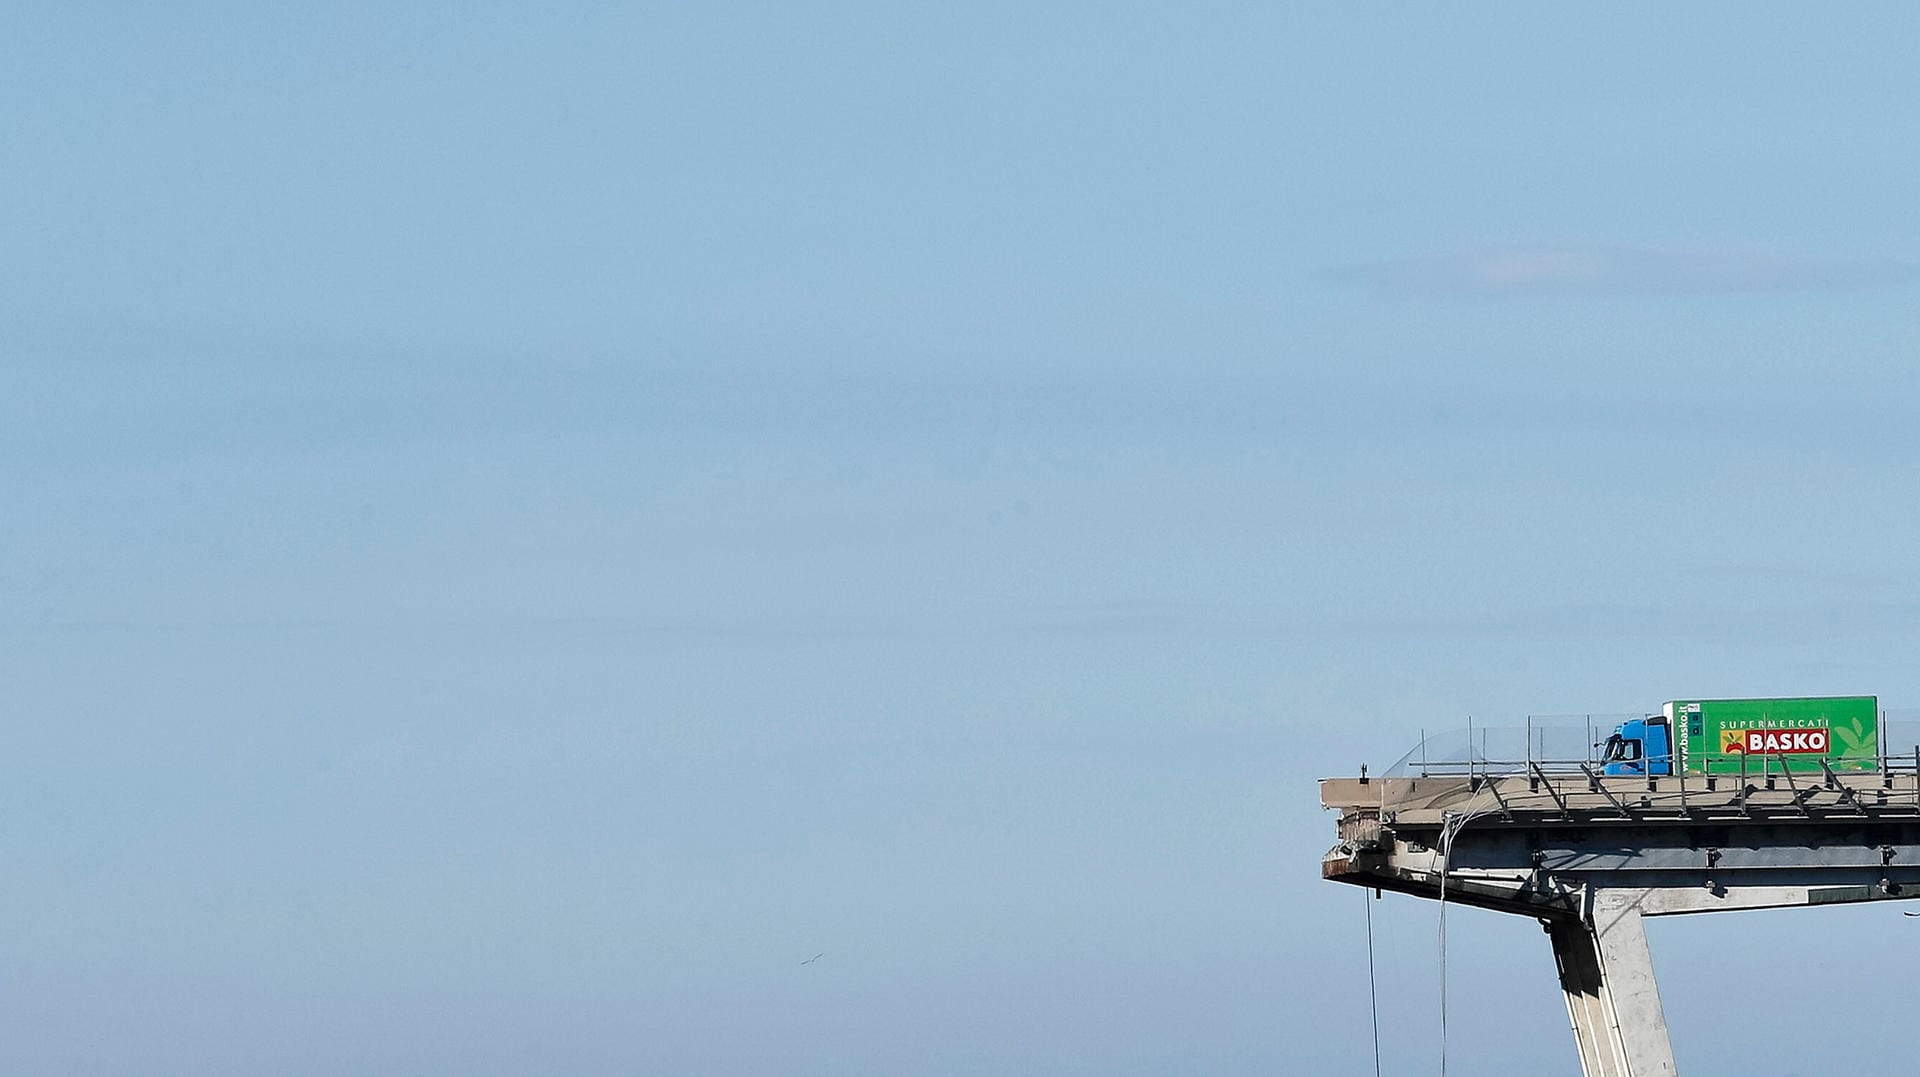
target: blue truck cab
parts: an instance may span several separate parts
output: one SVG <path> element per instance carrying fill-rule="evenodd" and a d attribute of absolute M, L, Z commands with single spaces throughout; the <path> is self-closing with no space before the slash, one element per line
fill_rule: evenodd
<path fill-rule="evenodd" d="M 1602 758 L 1604 774 L 1611 776 L 1626 775 L 1662 776 L 1673 774 L 1673 745 L 1669 721 L 1663 714 L 1633 719 L 1621 723 L 1605 742 Z"/>

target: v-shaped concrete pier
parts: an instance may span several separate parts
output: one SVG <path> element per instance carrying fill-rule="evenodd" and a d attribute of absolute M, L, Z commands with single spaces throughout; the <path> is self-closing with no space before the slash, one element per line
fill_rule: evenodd
<path fill-rule="evenodd" d="M 1322 806 L 1339 811 L 1339 843 L 1322 858 L 1324 878 L 1438 900 L 1455 903 L 1537 918 L 1549 934 L 1584 1073 L 1591 1077 L 1656 1077 L 1677 1072 L 1642 922 L 1642 917 L 1920 898 L 1920 776 L 1913 771 L 1664 777 L 1600 777 L 1587 767 L 1556 772 L 1528 763 L 1515 773 L 1322 780 Z"/>

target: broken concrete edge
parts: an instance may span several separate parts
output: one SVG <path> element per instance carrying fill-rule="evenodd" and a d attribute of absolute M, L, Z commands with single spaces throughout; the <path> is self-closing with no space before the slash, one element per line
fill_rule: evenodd
<path fill-rule="evenodd" d="M 1449 874 L 1443 894 L 1447 902 L 1501 912 L 1533 916 L 1544 920 L 1564 919 L 1576 922 L 1583 921 L 1583 898 L 1579 891 L 1544 892 L 1523 884 L 1495 886 Z M 1351 851 L 1343 845 L 1332 848 L 1322 861 L 1323 879 L 1433 900 L 1442 897 L 1439 874 L 1385 866 L 1385 858 Z"/>

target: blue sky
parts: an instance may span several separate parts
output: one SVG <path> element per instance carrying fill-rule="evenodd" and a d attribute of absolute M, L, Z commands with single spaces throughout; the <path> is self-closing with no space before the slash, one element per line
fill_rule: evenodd
<path fill-rule="evenodd" d="M 1859 692 L 1920 706 L 1915 528 L 1920 131 L 1906 7 L 1649 6 L 1568 15 L 1489 7 L 1370 15 L 1274 6 L 809 6 L 168 8 L 14 6 L 0 32 L 0 663 L 9 702 L 0 767 L 0 893 L 15 928 L 0 951 L 0 1031 L 20 1069 L 64 1072 L 1369 1073 L 1361 897 L 1316 877 L 1331 832 L 1312 779 L 1394 760 L 1425 729 L 1550 712 L 1633 712 L 1672 697 Z M 1736 1072 L 1717 1033 L 1762 1002 L 1727 991 L 1853 930 L 1907 946 L 1897 915 L 1823 910 L 1651 927 L 1679 1057 L 1690 1073 Z M 1463 912 L 1451 922 L 1452 1048 L 1461 1072 L 1565 1070 L 1574 1060 L 1545 942 L 1534 924 Z M 1391 898 L 1376 905 L 1389 1068 L 1431 1067 L 1438 1025 L 1433 909 Z M 1897 1023 L 1897 996 L 1830 999 L 1808 985 L 1772 1050 L 1782 1072 L 1878 1063 L 1879 1051 L 1817 1030 Z"/>

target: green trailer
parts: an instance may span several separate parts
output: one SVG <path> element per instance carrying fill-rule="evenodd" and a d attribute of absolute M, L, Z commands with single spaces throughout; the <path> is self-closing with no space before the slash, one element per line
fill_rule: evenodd
<path fill-rule="evenodd" d="M 1680 768 L 1683 772 L 1718 774 L 1769 771 L 1821 772 L 1822 763 L 1836 771 L 1873 771 L 1879 763 L 1879 712 L 1875 696 L 1670 701 L 1662 709 L 1677 742 Z"/>
<path fill-rule="evenodd" d="M 1880 713 L 1874 696 L 1674 701 L 1664 705 L 1661 713 L 1624 721 L 1609 737 L 1602 754 L 1603 774 L 1660 776 L 1679 772 L 1720 774 L 1836 771 L 1872 771 L 1879 765 Z"/>

